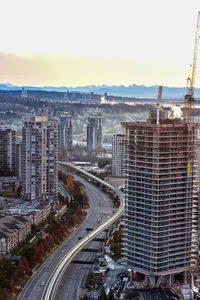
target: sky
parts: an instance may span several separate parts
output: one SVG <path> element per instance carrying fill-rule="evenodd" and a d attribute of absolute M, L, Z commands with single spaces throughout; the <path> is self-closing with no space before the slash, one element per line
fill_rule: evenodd
<path fill-rule="evenodd" d="M 200 0 L 185 1 L 181 0 L 40 0 L 0 0 L 0 9 L 1 13 L 0 24 L 1 31 L 0 40 L 0 83 L 9 83 L 22 86 L 30 85 L 37 86 L 65 86 L 70 87 L 89 85 L 128 85 L 133 84 L 179 86 L 185 86 L 193 59 L 195 36 L 198 11 L 200 11 Z M 196 82 L 196 86 L 200 88 L 200 45 L 199 47 Z"/>

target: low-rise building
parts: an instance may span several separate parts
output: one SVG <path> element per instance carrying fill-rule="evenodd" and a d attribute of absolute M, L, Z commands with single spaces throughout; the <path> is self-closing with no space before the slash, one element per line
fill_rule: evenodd
<path fill-rule="evenodd" d="M 31 219 L 32 225 L 38 226 L 39 225 L 43 223 L 47 218 L 50 215 L 51 211 L 51 203 L 49 202 L 41 202 L 34 208 L 29 210 L 27 214 L 27 216 Z"/>
<path fill-rule="evenodd" d="M 113 177 L 109 176 L 111 177 L 106 177 L 104 178 L 105 182 L 106 182 L 117 188 L 119 188 L 119 186 L 121 186 L 125 184 L 125 178 L 115 177 Z"/>
<path fill-rule="evenodd" d="M 59 217 L 61 217 L 67 210 L 67 205 L 63 205 L 59 210 L 57 210 L 56 216 Z"/>
<path fill-rule="evenodd" d="M 0 218 L 0 255 L 6 255 L 10 253 L 16 248 L 25 240 L 30 233 L 31 231 L 31 222 L 29 218 L 24 216 L 4 216 Z"/>
<path fill-rule="evenodd" d="M 15 193 L 19 187 L 20 186 L 20 182 L 18 178 L 16 177 L 11 176 L 7 177 L 3 176 L 5 177 L 0 177 L 0 193 Z"/>
<path fill-rule="evenodd" d="M 0 211 L 0 214 L 5 216 L 6 215 L 12 215 L 28 217 L 31 223 L 31 225 L 37 226 L 43 223 L 51 213 L 51 203 L 47 201 L 43 202 L 32 202 L 26 201 L 28 202 L 25 202 L 16 206 L 16 205 L 9 208 L 6 208 Z"/>

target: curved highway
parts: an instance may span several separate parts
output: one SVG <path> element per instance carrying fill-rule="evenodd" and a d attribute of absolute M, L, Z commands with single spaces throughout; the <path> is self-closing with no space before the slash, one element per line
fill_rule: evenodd
<path fill-rule="evenodd" d="M 120 205 L 116 212 L 107 220 L 97 228 L 95 229 L 79 241 L 76 245 L 71 248 L 69 252 L 67 252 L 56 266 L 50 276 L 46 284 L 41 297 L 42 300 L 51 300 L 55 299 L 56 291 L 58 287 L 60 281 L 66 269 L 78 253 L 91 241 L 119 218 L 123 215 L 125 206 L 125 200 L 123 195 L 120 191 L 109 184 L 100 179 L 93 175 L 83 170 L 78 167 L 76 167 L 69 163 L 63 162 L 59 162 L 60 165 L 66 166 L 70 167 L 92 179 L 98 182 L 112 190 L 117 194 L 120 200 Z"/>
<path fill-rule="evenodd" d="M 85 262 L 85 264 L 74 263 L 74 261 L 68 266 L 60 281 L 55 297 L 56 300 L 67 300 L 71 299 L 76 300 L 80 299 L 86 292 L 85 287 L 86 279 L 91 268 L 92 267 L 90 263 L 94 261 L 97 255 L 100 253 L 103 246 L 103 241 L 98 241 L 94 239 L 76 256 L 75 260 Z M 83 184 L 90 203 L 89 207 L 87 210 L 87 214 L 86 218 L 80 226 L 74 231 L 74 235 L 76 235 L 76 239 L 74 239 L 74 243 L 69 248 L 69 243 L 66 251 L 62 253 L 64 255 L 69 251 L 74 244 L 78 242 L 80 237 L 84 237 L 88 232 L 87 228 L 95 229 L 101 224 L 109 217 L 113 214 L 116 209 L 113 206 L 110 200 L 97 186 L 93 184 L 86 178 L 81 177 L 72 173 L 75 179 Z M 104 231 L 96 238 L 100 238 L 104 239 L 108 236 L 108 232 Z M 76 233 L 77 229 L 79 232 L 78 236 Z M 52 268 L 53 271 L 56 264 Z M 49 271 L 49 276 L 51 273 Z M 59 258 L 57 262 L 60 260 Z M 47 282 L 48 276 L 46 280 Z"/>
<path fill-rule="evenodd" d="M 75 180 L 79 181 L 83 184 L 89 200 L 90 205 L 87 211 L 86 217 L 80 225 L 74 229 L 64 242 L 49 256 L 38 270 L 33 273 L 33 275 L 24 288 L 18 299 L 19 300 L 36 299 L 40 299 L 46 283 L 50 275 L 53 271 L 55 267 L 66 253 L 78 242 L 80 237 L 84 237 L 87 232 L 87 228 L 97 228 L 99 217 L 101 223 L 111 215 L 113 214 L 113 210 L 115 210 L 111 204 L 111 202 L 97 186 L 90 183 L 87 178 L 80 177 L 75 175 Z M 66 270 L 66 272 L 63 277 L 57 290 L 56 299 L 60 300 L 79 299 L 84 293 L 84 283 L 88 273 L 90 265 L 86 265 L 80 268 L 80 265 L 71 263 Z M 95 254 L 83 251 L 75 258 L 86 261 L 93 261 Z M 88 244 L 86 248 L 100 249 L 101 243 L 93 240 L 92 242 Z M 105 211 L 107 215 L 103 215 Z"/>

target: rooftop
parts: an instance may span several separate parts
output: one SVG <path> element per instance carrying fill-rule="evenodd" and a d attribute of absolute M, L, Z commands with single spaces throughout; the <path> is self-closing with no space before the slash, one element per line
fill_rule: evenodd
<path fill-rule="evenodd" d="M 9 235 L 14 233 L 15 229 L 17 230 L 26 223 L 27 223 L 31 222 L 26 217 L 20 216 L 5 216 L 0 218 L 0 237 L 7 237 Z"/>
<path fill-rule="evenodd" d="M 0 211 L 0 215 L 26 215 L 24 216 L 28 215 L 32 214 L 32 215 L 36 214 L 39 210 L 44 209 L 47 205 L 48 207 L 49 203 L 48 201 L 42 202 L 34 201 L 36 202 L 25 201 L 27 202 L 21 201 L 14 201 L 16 202 L 7 204 L 5 208 L 1 210 Z M 1 218 L 0 216 L 0 220 L 1 222 Z"/>
<path fill-rule="evenodd" d="M 39 122 L 48 121 L 48 116 L 37 116 L 33 117 L 33 120 Z"/>
<path fill-rule="evenodd" d="M 176 293 L 173 289 L 169 288 L 163 288 L 159 287 L 161 288 L 147 289 L 133 289 L 127 290 L 126 294 L 124 299 L 127 300 L 180 300 L 183 298 L 177 294 Z"/>

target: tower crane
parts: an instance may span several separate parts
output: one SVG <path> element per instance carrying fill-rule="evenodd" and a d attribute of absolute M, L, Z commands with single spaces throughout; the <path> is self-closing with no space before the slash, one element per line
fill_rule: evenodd
<path fill-rule="evenodd" d="M 198 46 L 200 35 L 200 12 L 199 10 L 198 15 L 196 29 L 195 44 L 193 61 L 192 70 L 192 76 L 187 78 L 187 93 L 184 98 L 185 100 L 185 121 L 189 123 L 194 122 L 194 103 L 195 99 L 194 98 L 194 91 L 196 72 L 197 56 Z"/>
<path fill-rule="evenodd" d="M 157 101 L 157 119 L 156 124 L 159 125 L 159 117 L 160 103 L 162 96 L 162 92 L 163 86 L 159 86 L 158 96 Z"/>

